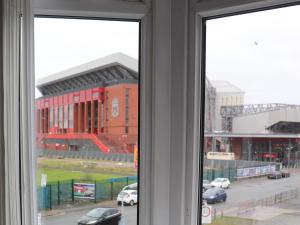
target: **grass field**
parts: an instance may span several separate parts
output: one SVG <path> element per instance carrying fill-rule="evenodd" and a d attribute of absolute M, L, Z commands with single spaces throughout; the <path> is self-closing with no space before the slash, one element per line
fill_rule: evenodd
<path fill-rule="evenodd" d="M 47 183 L 69 180 L 73 179 L 90 180 L 96 180 L 98 181 L 107 179 L 120 177 L 133 176 L 137 175 L 137 170 L 134 168 L 132 163 L 124 163 L 108 161 L 99 160 L 73 159 L 58 159 L 42 158 L 38 158 L 37 181 L 38 186 L 41 181 L 41 174 L 47 174 Z"/>
<path fill-rule="evenodd" d="M 123 175 L 110 174 L 92 173 L 87 173 L 80 171 L 70 171 L 66 170 L 50 169 L 39 169 L 37 173 L 37 184 L 41 184 L 41 174 L 47 174 L 47 183 L 51 183 L 53 182 L 69 180 L 73 179 L 88 180 L 97 180 L 97 181 L 118 177 L 122 177 Z"/>
<path fill-rule="evenodd" d="M 253 225 L 254 223 L 254 221 L 249 219 L 245 219 L 236 217 L 218 217 L 216 220 L 215 219 L 211 225 Z"/>

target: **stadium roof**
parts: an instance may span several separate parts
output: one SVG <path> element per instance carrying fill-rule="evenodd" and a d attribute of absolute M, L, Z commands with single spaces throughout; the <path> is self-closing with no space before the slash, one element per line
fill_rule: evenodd
<path fill-rule="evenodd" d="M 115 53 L 75 67 L 48 76 L 40 79 L 37 81 L 36 86 L 44 96 L 49 95 L 70 91 L 96 86 L 107 86 L 117 82 L 138 82 L 138 61 L 131 57 L 122 53 Z"/>
<path fill-rule="evenodd" d="M 245 134 L 237 133 L 207 133 L 203 135 L 206 137 L 212 137 L 219 138 L 223 137 L 234 138 L 280 138 L 278 139 L 287 138 L 295 138 L 300 139 L 300 134 L 288 133 L 243 133 Z"/>
<path fill-rule="evenodd" d="M 225 80 L 210 80 L 212 86 L 216 88 L 216 92 L 219 93 L 239 93 L 244 94 L 245 92 L 236 86 L 229 82 Z"/>
<path fill-rule="evenodd" d="M 300 133 L 300 122 L 288 121 L 280 121 L 268 127 L 267 129 L 271 131 L 271 132 L 284 133 Z"/>

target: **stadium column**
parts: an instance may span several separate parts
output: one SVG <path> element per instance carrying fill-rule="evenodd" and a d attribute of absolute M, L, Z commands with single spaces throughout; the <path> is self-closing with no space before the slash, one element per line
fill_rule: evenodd
<path fill-rule="evenodd" d="M 46 133 L 46 121 L 47 123 L 46 118 L 46 109 L 44 109 L 46 108 L 42 109 L 42 113 L 44 114 L 42 116 L 43 120 L 43 133 Z"/>
<path fill-rule="evenodd" d="M 79 102 L 78 107 L 78 132 L 81 133 L 82 131 L 82 122 L 81 124 L 82 120 L 82 104 L 83 103 Z"/>
<path fill-rule="evenodd" d="M 102 115 L 101 108 L 102 100 L 98 100 L 98 135 L 100 135 L 101 131 L 101 127 L 102 129 L 101 124 L 101 119 Z"/>
<path fill-rule="evenodd" d="M 94 123 L 95 119 L 95 108 L 94 101 L 92 98 L 91 103 L 91 133 L 94 133 L 94 125 L 95 121 Z"/>
<path fill-rule="evenodd" d="M 87 133 L 88 133 L 88 104 L 87 100 L 84 104 L 84 132 Z"/>

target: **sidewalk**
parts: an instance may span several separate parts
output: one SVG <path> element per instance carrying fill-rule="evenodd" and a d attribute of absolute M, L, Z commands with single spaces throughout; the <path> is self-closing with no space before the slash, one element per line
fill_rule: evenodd
<path fill-rule="evenodd" d="M 236 217 L 253 220 L 253 225 L 300 225 L 300 198 L 295 198 L 288 201 L 280 203 L 271 207 L 265 207 L 259 206 L 246 209 L 248 210 L 242 209 L 237 207 L 226 210 L 223 211 L 224 216 L 232 217 Z"/>
<path fill-rule="evenodd" d="M 99 207 L 116 207 L 117 205 L 116 201 L 102 201 L 104 202 L 94 203 L 93 202 L 82 204 L 68 204 L 61 207 L 58 207 L 51 210 L 40 211 L 39 213 L 42 213 L 42 217 L 56 216 L 60 215 L 64 215 L 65 213 L 72 212 L 78 212 L 88 210 Z"/>

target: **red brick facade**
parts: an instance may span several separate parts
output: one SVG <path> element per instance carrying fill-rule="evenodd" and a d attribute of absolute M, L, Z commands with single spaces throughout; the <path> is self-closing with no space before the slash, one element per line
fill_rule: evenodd
<path fill-rule="evenodd" d="M 121 83 L 109 86 L 82 90 L 56 96 L 44 97 L 36 100 L 36 116 L 37 120 L 36 124 L 38 143 L 40 147 L 53 149 L 53 144 L 43 145 L 43 139 L 74 139 L 82 137 L 82 139 L 89 137 L 80 134 L 91 134 L 90 138 L 95 142 L 99 142 L 98 146 L 103 151 L 112 151 L 110 150 L 133 152 L 134 145 L 137 144 L 138 136 L 138 83 Z M 66 149 L 65 144 L 58 149 Z M 57 143 L 55 149 L 57 149 Z"/>

